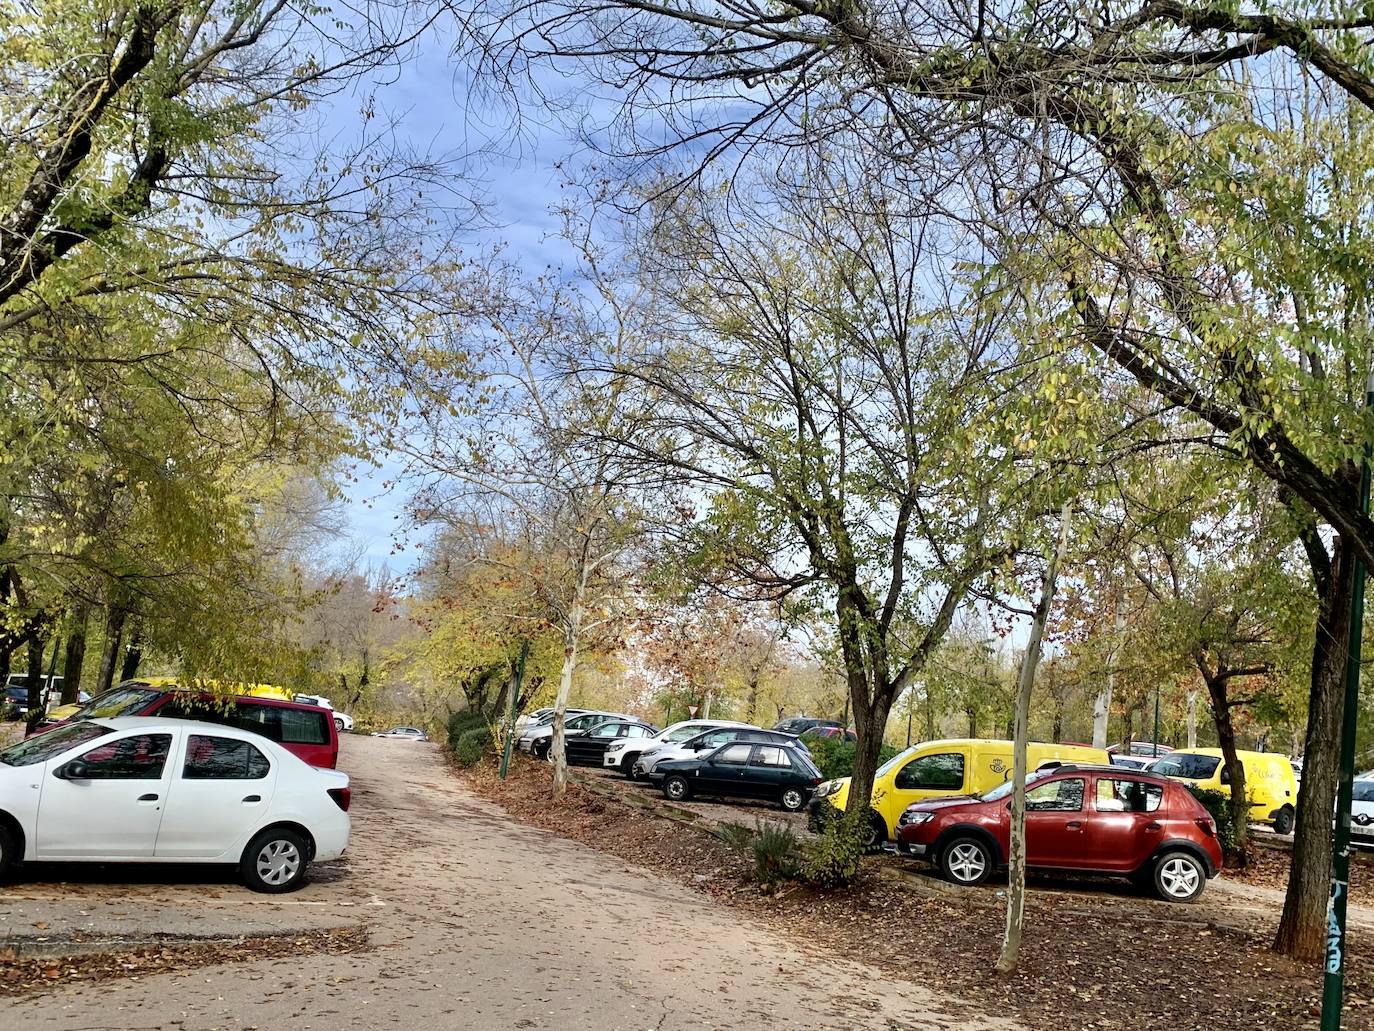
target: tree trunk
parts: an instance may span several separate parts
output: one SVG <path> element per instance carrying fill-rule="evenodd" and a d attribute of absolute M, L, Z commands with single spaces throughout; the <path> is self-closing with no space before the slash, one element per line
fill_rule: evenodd
<path fill-rule="evenodd" d="M 1115 631 L 1117 640 L 1113 642 L 1106 666 L 1104 686 L 1094 701 L 1092 746 L 1104 750 L 1108 744 L 1109 719 L 1114 691 L 1116 654 L 1120 638 L 1124 631 L 1124 614 L 1121 610 L 1121 603 L 1118 599 L 1114 620 Z"/>
<path fill-rule="evenodd" d="M 1028 643 L 1019 674 L 1014 715 L 1013 746 L 1013 788 L 1010 833 L 1009 882 L 1006 926 L 1001 952 L 995 968 L 998 973 L 1009 974 L 1016 969 L 1023 935 L 1026 861 L 1025 816 L 1025 786 L 1028 762 L 1029 715 L 1031 697 L 1045 626 L 1053 600 L 1058 566 L 1067 547 L 1069 527 L 1069 506 L 1066 502 L 1060 512 L 1058 540 L 1055 551 L 1047 565 L 1042 582 L 1040 598 L 1035 610 Z"/>
<path fill-rule="evenodd" d="M 79 700 L 81 679 L 86 647 L 86 638 L 89 619 L 89 606 L 81 605 L 71 613 L 68 628 L 68 635 L 63 664 L 63 686 L 60 699 L 62 705 L 74 704 Z"/>
<path fill-rule="evenodd" d="M 713 693 L 710 687 L 704 689 L 703 699 L 698 714 L 699 719 L 710 719 L 713 698 Z"/>
<path fill-rule="evenodd" d="M 1198 692 L 1194 690 L 1188 690 L 1187 697 L 1186 728 L 1187 734 L 1187 747 L 1191 749 L 1197 747 L 1197 710 Z"/>
<path fill-rule="evenodd" d="M 561 797 L 566 789 L 568 777 L 565 728 L 566 712 L 577 662 L 589 570 L 584 560 L 581 568 L 573 602 L 570 608 L 564 634 L 565 646 L 558 690 L 556 695 L 550 755 L 554 764 L 553 793 L 555 798 Z"/>
<path fill-rule="evenodd" d="M 30 637 L 27 643 L 26 685 L 27 689 L 27 725 L 31 730 L 43 714 L 45 690 L 43 662 L 45 651 L 45 642 L 40 632 L 35 632 Z"/>
<path fill-rule="evenodd" d="M 1329 577 L 1317 577 L 1320 600 L 1312 657 L 1307 728 L 1303 754 L 1304 765 L 1296 812 L 1295 838 L 1284 906 L 1273 946 L 1274 950 L 1299 960 L 1316 961 L 1325 956 L 1327 931 L 1326 911 L 1331 871 L 1331 814 L 1335 806 L 1350 615 L 1350 599 L 1354 584 L 1353 555 L 1337 538 Z"/>
<path fill-rule="evenodd" d="M 1198 663 L 1208 689 L 1225 770 L 1230 783 L 1235 854 L 1234 864 L 1243 867 L 1248 865 L 1248 836 L 1249 808 L 1246 789 L 1244 767 L 1237 755 L 1237 744 L 1228 696 L 1228 677 L 1212 675 L 1202 658 L 1198 657 Z"/>
<path fill-rule="evenodd" d="M 120 673 L 120 681 L 130 680 L 136 676 L 141 662 L 142 650 L 141 624 L 135 626 L 125 653 Z"/>
<path fill-rule="evenodd" d="M 127 618 L 127 611 L 119 606 L 108 607 L 105 630 L 105 636 L 95 689 L 93 694 L 98 695 L 109 690 L 112 686 L 119 653 L 124 624 Z"/>
<path fill-rule="evenodd" d="M 968 737 L 971 739 L 977 739 L 978 735 L 977 712 L 975 707 L 971 706 L 966 709 L 968 720 Z"/>

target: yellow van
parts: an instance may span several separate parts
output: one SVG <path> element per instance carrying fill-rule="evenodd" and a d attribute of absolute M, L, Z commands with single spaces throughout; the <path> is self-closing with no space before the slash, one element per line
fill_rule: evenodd
<path fill-rule="evenodd" d="M 1251 808 L 1251 821 L 1271 824 L 1277 833 L 1288 834 L 1294 830 L 1298 785 L 1290 759 L 1281 754 L 1238 750 L 1237 754 L 1245 771 L 1246 792 Z M 1222 751 L 1217 748 L 1191 748 L 1170 752 L 1150 767 L 1151 772 L 1190 782 L 1200 788 L 1229 795 L 1231 782 L 1226 770 Z"/>
<path fill-rule="evenodd" d="M 909 747 L 880 766 L 875 777 L 872 799 L 870 847 L 895 837 L 898 820 L 909 805 L 933 797 L 981 794 L 1011 779 L 1013 768 L 1013 742 L 1005 740 L 954 739 L 926 742 Z M 1028 772 L 1050 763 L 1109 764 L 1107 751 L 1086 746 L 1032 742 L 1028 744 Z M 815 791 L 810 808 L 810 822 L 814 830 L 838 815 L 838 811 L 847 809 L 850 778 L 825 781 Z"/>
<path fill-rule="evenodd" d="M 46 726 L 65 721 L 80 712 L 91 709 L 98 718 L 117 714 L 108 705 L 111 699 L 122 699 L 124 694 L 115 695 L 131 687 L 150 688 L 162 690 L 199 690 L 221 695 L 266 697 L 289 701 L 293 700 L 293 693 L 285 688 L 263 684 L 244 684 L 214 680 L 193 679 L 183 684 L 176 677 L 150 677 L 126 681 L 84 703 L 74 703 L 48 709 L 39 726 Z"/>

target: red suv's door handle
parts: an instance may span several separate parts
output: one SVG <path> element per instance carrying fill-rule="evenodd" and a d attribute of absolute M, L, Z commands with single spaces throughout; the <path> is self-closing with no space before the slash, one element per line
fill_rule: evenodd
<path fill-rule="evenodd" d="M 1072 830 L 1077 830 L 1082 828 L 1082 822 L 1075 820 L 1067 822 L 1066 828 Z"/>
<path fill-rule="evenodd" d="M 1151 821 L 1144 826 L 1146 831 L 1156 832 L 1162 830 L 1162 825 L 1157 822 Z"/>

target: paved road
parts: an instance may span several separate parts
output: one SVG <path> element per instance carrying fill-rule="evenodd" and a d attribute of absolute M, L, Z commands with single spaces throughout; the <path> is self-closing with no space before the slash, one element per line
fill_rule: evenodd
<path fill-rule="evenodd" d="M 684 1031 L 688 1029 L 899 1029 L 1014 1028 L 1004 1019 L 970 1022 L 919 987 L 887 983 L 876 972 L 792 942 L 689 889 L 557 836 L 510 823 L 498 809 L 472 796 L 445 772 L 431 746 L 349 737 L 345 740 L 342 765 L 354 774 L 354 840 L 347 859 L 322 870 L 316 882 L 286 899 L 270 899 L 203 875 L 172 886 L 141 884 L 131 890 L 102 874 L 77 889 L 87 907 L 161 907 L 184 914 L 190 892 L 221 917 L 238 905 L 247 916 L 299 912 L 306 923 L 365 920 L 377 949 L 354 956 L 306 956 L 296 961 L 266 960 L 102 985 L 76 986 L 5 1006 L 0 1026 L 26 1029 L 340 1029 L 464 1029 L 549 1028 L 561 1031 Z M 11 903 L 55 900 L 66 888 L 29 882 L 13 888 Z"/>

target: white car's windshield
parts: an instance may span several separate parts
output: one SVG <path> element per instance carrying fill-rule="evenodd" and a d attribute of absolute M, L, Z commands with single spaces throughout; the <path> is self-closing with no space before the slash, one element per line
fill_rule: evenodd
<path fill-rule="evenodd" d="M 45 733 L 32 736 L 0 752 L 0 763 L 18 767 L 42 763 L 70 749 L 112 733 L 109 727 L 93 722 L 81 722 L 58 726 Z"/>
<path fill-rule="evenodd" d="M 1009 780 L 977 797 L 984 801 L 995 801 L 1011 796 L 1015 784 Z M 1026 786 L 1028 790 L 1032 785 L 1057 771 L 1052 770 L 1029 773 L 1026 778 Z"/>

